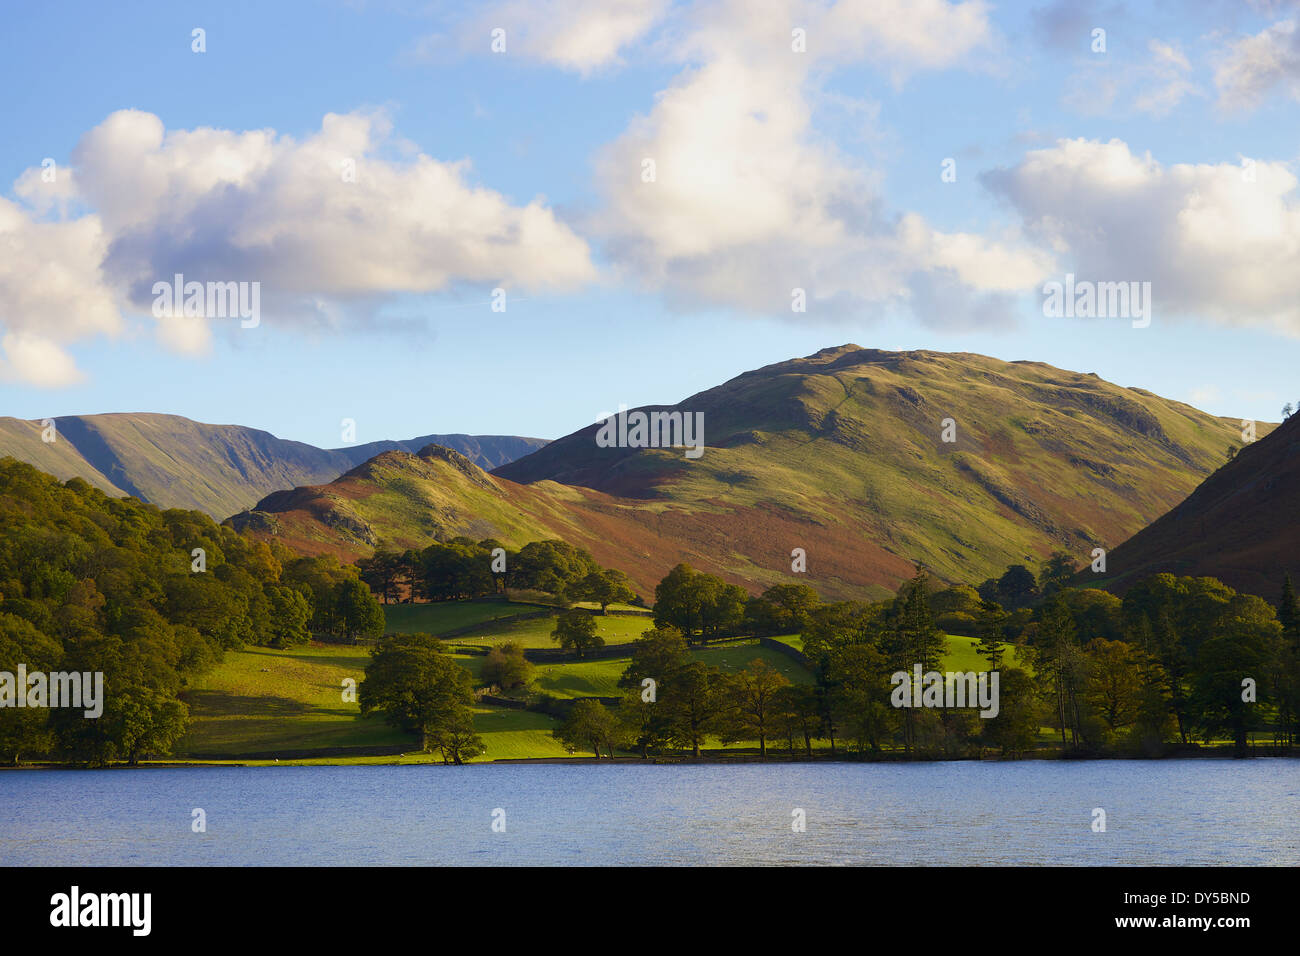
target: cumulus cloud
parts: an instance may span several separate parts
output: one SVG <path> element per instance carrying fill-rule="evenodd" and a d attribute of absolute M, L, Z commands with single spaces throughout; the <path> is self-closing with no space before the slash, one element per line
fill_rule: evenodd
<path fill-rule="evenodd" d="M 261 282 L 263 304 L 274 303 L 278 316 L 319 315 L 323 308 L 377 300 L 395 293 L 431 293 L 465 282 L 529 291 L 570 290 L 596 277 L 586 242 L 558 219 L 541 196 L 522 206 L 471 182 L 468 162 L 443 162 L 401 148 L 382 115 L 326 115 L 319 132 L 299 141 L 270 130 L 166 130 L 157 115 L 127 109 L 113 114 L 83 137 L 72 155 L 73 174 L 60 170 L 54 183 L 44 183 L 39 170 L 27 171 L 15 187 L 25 206 L 1 198 L 0 329 L 10 334 L 5 374 L 45 385 L 74 380 L 74 366 L 57 358 L 60 345 L 123 330 L 122 310 L 152 315 L 153 285 L 181 273 L 187 282 Z M 155 332 L 166 346 L 185 353 L 203 352 L 212 336 L 209 323 L 160 319 Z M 77 218 L 68 214 L 73 205 L 91 210 Z"/>
<path fill-rule="evenodd" d="M 460 27 L 460 42 L 465 51 L 486 52 L 491 50 L 492 30 L 504 30 L 505 53 L 552 64 L 586 75 L 597 69 L 621 62 L 620 51 L 639 40 L 661 20 L 669 8 L 669 0 L 508 0 L 493 5 Z"/>
<path fill-rule="evenodd" d="M 394 161 L 380 157 L 391 130 L 381 116 L 327 114 L 319 132 L 300 142 L 270 131 L 184 130 L 167 133 L 156 115 L 134 111 L 116 112 L 84 138 L 74 153 L 81 196 L 95 209 L 113 240 L 106 264 L 110 272 L 128 281 L 135 304 L 146 304 L 153 282 L 181 272 L 200 281 L 257 280 L 280 297 L 352 297 L 401 292 L 435 292 L 457 282 L 493 283 L 530 290 L 570 289 L 595 277 L 585 242 L 558 220 L 540 197 L 518 207 L 497 192 L 470 185 L 468 162 L 440 162 L 425 155 Z"/>
<path fill-rule="evenodd" d="M 1287 19 L 1276 23 L 1257 34 L 1240 38 L 1230 43 L 1220 54 L 1215 65 L 1214 81 L 1219 94 L 1219 106 L 1226 111 L 1248 111 L 1258 107 L 1273 90 L 1280 88 L 1293 99 L 1300 99 L 1300 36 L 1294 20 Z"/>
<path fill-rule="evenodd" d="M 116 335 L 122 328 L 114 291 L 100 268 L 107 246 L 99 219 L 93 215 L 67 222 L 43 222 L 34 217 L 28 209 L 0 197 L 0 339 L 0 377 L 8 381 L 47 387 L 73 384 L 82 378 L 64 345 L 99 334 Z M 57 178 L 49 184 L 52 198 L 64 189 Z M 23 184 L 26 191 L 36 189 L 40 178 Z"/>
<path fill-rule="evenodd" d="M 596 173 L 604 204 L 591 226 L 618 267 L 647 287 L 663 289 L 671 301 L 694 305 L 702 302 L 771 314 L 791 314 L 792 289 L 804 289 L 810 315 L 868 312 L 909 302 L 926 307 L 920 318 L 936 322 L 966 321 L 982 296 L 1026 289 L 1046 272 L 1050 258 L 1024 247 L 1016 238 L 941 233 L 918 216 L 890 213 L 879 198 L 874 175 L 818 134 L 811 121 L 818 91 L 812 70 L 868 54 L 886 70 L 955 65 L 993 38 L 983 4 L 938 2 L 825 5 L 768 0 L 758 5 L 712 7 L 699 14 L 681 48 L 689 63 L 646 115 L 640 116 L 596 157 Z M 806 54 L 791 50 L 793 29 L 805 30 Z"/>
<path fill-rule="evenodd" d="M 1015 206 L 1028 232 L 1056 251 L 1065 269 L 1093 281 L 1151 281 L 1155 318 L 1200 315 L 1227 326 L 1255 325 L 1300 335 L 1300 206 L 1295 175 L 1282 163 L 1259 162 L 1162 165 L 1149 154 L 1135 155 L 1124 142 L 1073 139 L 1028 154 L 1017 166 L 985 174 L 985 183 Z"/>

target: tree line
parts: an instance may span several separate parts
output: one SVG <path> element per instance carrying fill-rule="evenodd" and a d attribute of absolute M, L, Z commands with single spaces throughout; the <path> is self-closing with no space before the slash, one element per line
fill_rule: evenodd
<path fill-rule="evenodd" d="M 1076 569 L 1058 553 L 1035 575 L 1019 564 L 978 587 L 939 587 L 923 568 L 886 600 L 823 602 L 807 584 L 778 584 L 754 597 L 684 564 L 673 568 L 656 589 L 655 626 L 630 646 L 631 663 L 622 676 L 623 699 L 613 709 L 594 699 L 577 701 L 554 733 L 569 745 L 612 756 L 617 748 L 648 756 L 673 750 L 699 755 L 707 740 L 758 742 L 760 756 L 777 740 L 790 752 L 812 757 L 814 740 L 827 742 L 830 752 L 878 756 L 890 750 L 917 756 L 1020 756 L 1039 747 L 1042 728 L 1049 728 L 1064 752 L 1160 754 L 1173 745 L 1227 738 L 1243 753 L 1252 732 L 1271 727 L 1278 746 L 1294 746 L 1300 705 L 1300 605 L 1287 577 L 1277 609 L 1259 597 L 1236 592 L 1216 579 L 1156 575 L 1134 585 L 1122 599 L 1103 591 L 1069 586 Z M 942 671 L 949 642 L 939 622 L 960 626 L 972 637 L 981 668 L 1000 674 L 997 715 L 983 718 L 973 707 L 894 707 L 891 702 L 897 672 Z M 792 683 L 760 658 L 733 674 L 708 666 L 692 651 L 709 639 L 744 634 L 801 634 L 813 682 Z M 484 681 L 508 690 L 527 687 L 533 672 L 519 647 L 494 647 L 482 672 Z"/>
<path fill-rule="evenodd" d="M 515 552 L 494 539 L 477 541 L 461 536 L 422 548 L 400 552 L 380 548 L 373 556 L 356 561 L 361 577 L 385 604 L 403 600 L 436 602 L 475 599 L 504 593 L 509 589 L 543 591 L 567 603 L 596 602 L 604 613 L 610 604 L 631 601 L 636 597 L 623 571 L 602 568 L 586 550 L 556 539 L 529 542 Z"/>
<path fill-rule="evenodd" d="M 158 508 L 133 498 L 112 498 L 77 477 L 64 482 L 7 457 L 0 460 L 0 672 L 15 674 L 21 663 L 30 672 L 102 672 L 105 704 L 101 717 L 90 719 L 74 709 L 0 707 L 0 758 L 14 764 L 25 758 L 46 757 L 96 765 L 168 754 L 187 728 L 186 689 L 229 650 L 247 645 L 290 646 L 318 637 L 351 640 L 383 632 L 382 610 L 354 569 L 330 557 L 303 557 L 278 544 L 245 536 L 199 512 Z"/>

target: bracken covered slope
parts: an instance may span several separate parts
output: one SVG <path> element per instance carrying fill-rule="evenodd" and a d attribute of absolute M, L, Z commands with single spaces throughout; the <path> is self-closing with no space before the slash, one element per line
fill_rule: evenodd
<path fill-rule="evenodd" d="M 828 596 L 858 596 L 891 590 L 920 561 L 948 581 L 977 582 L 1014 562 L 1036 563 L 1056 548 L 1085 558 L 1093 547 L 1113 547 L 1173 507 L 1223 461 L 1240 425 L 1141 390 L 1034 362 L 1006 362 L 978 355 L 925 352 L 892 353 L 846 345 L 746 373 L 661 411 L 703 412 L 706 451 L 696 460 L 679 449 L 598 448 L 594 424 L 485 475 L 430 450 L 415 456 L 382 455 L 331 484 L 270 497 L 238 520 L 306 547 L 354 555 L 382 546 L 409 547 L 458 534 L 499 538 L 513 546 L 544 534 L 565 537 L 632 575 L 643 590 L 681 559 L 755 589 L 789 578 L 792 548 L 806 549 L 809 582 Z M 956 441 L 943 441 L 944 419 L 952 419 Z"/>
<path fill-rule="evenodd" d="M 1110 553 L 1100 586 L 1121 592 L 1142 578 L 1162 571 L 1182 576 L 1214 576 L 1240 591 L 1256 594 L 1275 603 L 1279 600 L 1285 573 L 1300 584 L 1300 415 L 1294 415 L 1267 436 L 1243 448 L 1238 455 L 1207 478 L 1186 500 Z M 1099 577 L 1090 576 L 1094 587 Z"/>

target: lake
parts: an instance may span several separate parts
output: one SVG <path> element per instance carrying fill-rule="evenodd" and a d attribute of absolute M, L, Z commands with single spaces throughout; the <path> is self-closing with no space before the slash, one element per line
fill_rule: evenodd
<path fill-rule="evenodd" d="M 288 865 L 911 864 L 989 864 L 1300 865 L 1300 761 L 1191 759 L 1160 761 L 1057 761 L 872 764 L 535 765 L 149 768 L 129 771 L 0 771 L 0 865 Z M 207 832 L 191 832 L 192 810 L 205 811 Z M 1106 812 L 1106 832 L 1092 832 L 1094 807 Z M 796 808 L 804 811 L 805 832 L 791 830 Z M 495 810 L 504 810 L 504 833 L 491 829 Z"/>

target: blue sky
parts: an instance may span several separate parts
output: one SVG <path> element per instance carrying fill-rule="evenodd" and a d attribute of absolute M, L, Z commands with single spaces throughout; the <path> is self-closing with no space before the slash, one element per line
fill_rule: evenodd
<path fill-rule="evenodd" d="M 26 418 L 107 411 L 156 411 L 265 428 L 280 436 L 336 447 L 342 418 L 356 419 L 358 442 L 443 431 L 559 437 L 619 404 L 672 403 L 746 370 L 847 342 L 878 348 L 971 351 L 1089 371 L 1227 415 L 1276 420 L 1282 403 L 1300 401 L 1300 216 L 1295 183 L 1300 50 L 1292 7 L 1283 3 L 861 4 L 767 0 L 750 3 L 539 2 L 466 5 L 405 2 L 21 5 L 7 12 L 0 64 L 7 100 L 0 166 L 0 413 Z M 263 311 L 256 329 L 215 317 L 177 325 L 152 316 L 147 289 L 179 268 L 192 280 L 261 282 Z M 1152 282 L 1152 325 L 1135 329 L 1126 317 L 1046 318 L 1040 286 L 1069 272 L 1094 280 Z M 791 312 L 790 289 L 806 289 L 807 312 Z M 343 182 L 335 166 L 354 158 L 358 181 Z M 490 310 L 493 288 L 507 289 L 506 312 Z M 640 180 L 644 157 L 657 160 L 656 182 Z M 505 52 L 490 50 L 495 27 L 505 30 Z M 41 180 L 43 159 L 55 160 L 55 181 Z M 792 50 L 794 28 L 806 30 L 805 50 Z M 194 28 L 204 29 L 205 52 L 192 50 Z M 939 175 L 951 157 L 957 181 Z"/>

